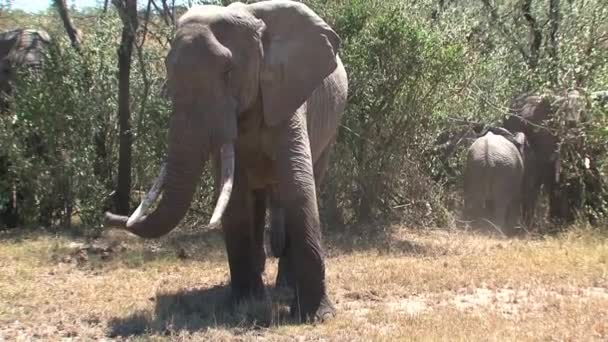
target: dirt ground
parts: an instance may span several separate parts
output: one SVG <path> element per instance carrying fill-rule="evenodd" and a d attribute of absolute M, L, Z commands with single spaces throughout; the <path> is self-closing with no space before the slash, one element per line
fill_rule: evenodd
<path fill-rule="evenodd" d="M 145 241 L 120 231 L 105 231 L 97 239 L 80 235 L 29 231 L 13 231 L 0 234 L 0 340 L 204 340 L 223 341 L 246 340 L 297 341 L 474 340 L 530 340 L 607 341 L 608 334 L 608 235 L 587 229 L 577 229 L 552 237 L 532 237 L 511 240 L 456 231 L 432 230 L 419 231 L 397 226 L 379 228 L 374 236 L 351 234 L 325 236 L 328 287 L 339 314 L 335 318 L 321 324 L 297 324 L 287 314 L 288 293 L 272 290 L 277 260 L 268 258 L 265 279 L 269 289 L 269 301 L 247 303 L 237 307 L 229 305 L 228 267 L 221 234 L 216 231 L 177 230 L 160 240 Z"/>

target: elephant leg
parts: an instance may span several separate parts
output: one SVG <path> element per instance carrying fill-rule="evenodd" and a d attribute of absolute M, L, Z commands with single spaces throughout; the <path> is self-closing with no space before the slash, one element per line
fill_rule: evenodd
<path fill-rule="evenodd" d="M 484 170 L 470 164 L 472 163 L 468 159 L 464 174 L 464 212 L 463 212 L 465 220 L 469 221 L 470 226 L 474 231 L 482 227 L 482 219 L 484 215 L 484 211 L 486 206 L 486 179 Z"/>
<path fill-rule="evenodd" d="M 535 212 L 542 183 L 538 177 L 534 179 L 527 180 L 524 186 L 522 195 L 523 199 L 522 213 L 523 221 L 524 225 L 529 229 L 532 225 L 534 220 Z"/>
<path fill-rule="evenodd" d="M 464 204 L 464 216 L 466 220 L 471 222 L 473 226 L 481 217 L 481 211 L 483 208 L 483 203 L 475 198 L 471 195 L 465 195 Z"/>
<path fill-rule="evenodd" d="M 279 194 L 281 206 L 285 211 L 285 224 L 289 246 L 286 251 L 288 260 L 288 267 L 293 273 L 295 297 L 291 307 L 291 313 L 301 320 L 318 319 L 324 319 L 333 316 L 335 310 L 326 293 L 324 254 L 321 244 L 321 236 L 319 216 L 316 197 L 315 180 L 312 162 L 310 146 L 306 128 L 306 119 L 301 113 L 297 113 L 287 122 L 277 129 L 277 154 L 276 165 L 279 182 Z"/>
<path fill-rule="evenodd" d="M 285 214 L 284 210 L 280 205 L 279 197 L 277 189 L 272 189 L 267 193 L 269 194 L 270 210 L 270 240 L 272 255 L 278 258 L 285 255 L 285 250 L 287 242 L 285 223 Z"/>
<path fill-rule="evenodd" d="M 519 219 L 521 215 L 521 200 L 517 198 L 512 201 L 508 207 L 506 215 L 505 223 L 505 227 L 503 231 L 506 235 L 511 236 L 516 234 L 516 230 L 519 223 Z"/>
<path fill-rule="evenodd" d="M 550 162 L 545 165 L 543 174 L 545 190 L 549 198 L 549 217 L 552 222 L 559 223 L 563 221 L 566 217 L 566 209 L 564 204 L 566 200 L 563 196 L 562 191 L 557 180 L 557 173 L 559 170 L 559 166 L 557 162 Z"/>
<path fill-rule="evenodd" d="M 254 215 L 253 234 L 254 248 L 253 250 L 256 262 L 255 267 L 260 273 L 260 274 L 264 272 L 265 267 L 266 255 L 264 247 L 264 233 L 266 209 L 266 200 L 267 192 L 264 190 L 253 190 L 254 208 Z"/>
<path fill-rule="evenodd" d="M 504 234 L 507 234 L 504 232 L 508 229 L 505 224 L 507 220 L 507 215 L 509 207 L 511 202 L 511 198 L 505 198 L 503 193 L 496 195 L 493 200 L 493 206 L 491 215 L 490 220 L 493 225 L 492 230 L 498 230 Z"/>
<path fill-rule="evenodd" d="M 259 217 L 256 221 L 256 207 L 260 194 L 256 195 L 247 188 L 247 182 L 243 172 L 236 164 L 235 176 L 232 194 L 228 205 L 222 219 L 222 224 L 230 269 L 232 297 L 237 302 L 249 297 L 261 298 L 265 294 L 262 276 L 264 265 L 263 246 L 262 239 L 256 231 L 256 222 L 259 227 Z"/>
<path fill-rule="evenodd" d="M 289 241 L 285 224 L 285 210 L 279 205 L 278 193 L 273 191 L 270 196 L 271 208 L 271 247 L 273 255 L 279 259 L 277 276 L 275 282 L 275 287 L 282 288 L 293 286 L 293 280 L 290 273 L 288 257 Z"/>
<path fill-rule="evenodd" d="M 483 225 L 482 219 L 486 216 L 486 205 L 485 196 L 479 191 L 470 187 L 465 190 L 464 211 L 464 215 L 466 220 L 470 221 L 470 224 L 473 229 L 480 229 Z"/>
<path fill-rule="evenodd" d="M 293 277 L 293 270 L 290 269 L 290 262 L 287 255 L 285 255 L 279 258 L 278 269 L 275 285 L 276 288 L 284 288 L 286 289 L 295 287 L 295 281 Z"/>
<path fill-rule="evenodd" d="M 313 169 L 316 187 L 319 187 L 322 183 L 328 167 L 330 158 L 331 150 L 333 143 L 332 141 L 325 149 L 314 164 Z M 293 279 L 291 279 L 290 270 L 288 269 L 289 263 L 287 253 L 275 254 L 279 259 L 278 270 L 275 285 L 277 287 L 284 287 L 293 286 Z M 287 238 L 285 235 L 283 241 L 284 245 L 283 249 L 289 248 Z M 284 213 L 281 211 L 278 217 L 279 219 L 283 219 L 283 229 L 284 227 Z M 277 238 L 281 238 L 279 235 Z"/>
<path fill-rule="evenodd" d="M 481 231 L 494 230 L 494 208 L 495 208 L 493 199 L 486 199 L 484 195 L 483 201 L 481 199 L 478 209 L 477 218 L 475 226 L 477 229 Z"/>
<path fill-rule="evenodd" d="M 279 260 L 278 265 L 278 269 L 276 278 L 275 283 L 275 288 L 286 288 L 294 286 L 293 272 L 290 268 L 289 255 L 288 251 L 290 247 L 289 239 L 286 234 L 284 237 L 284 245 L 283 254 L 277 257 Z M 283 225 L 284 231 L 286 229 Z"/>

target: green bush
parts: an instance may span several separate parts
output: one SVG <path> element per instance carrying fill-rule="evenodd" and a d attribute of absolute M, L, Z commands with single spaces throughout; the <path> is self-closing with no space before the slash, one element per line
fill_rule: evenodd
<path fill-rule="evenodd" d="M 343 117 L 339 136 L 323 198 L 327 205 L 327 215 L 344 223 L 383 217 L 393 219 L 397 213 L 411 223 L 430 224 L 434 220 L 445 221 L 438 195 L 442 192 L 430 178 L 433 161 L 424 157 L 425 148 L 430 145 L 441 128 L 443 107 L 464 68 L 463 46 L 425 27 L 408 16 L 406 8 L 398 1 L 371 1 L 354 0 L 341 2 L 337 5 L 313 4 L 332 24 L 344 42 L 340 54 L 349 75 L 349 98 L 346 112 Z"/>
<path fill-rule="evenodd" d="M 23 70 L 15 88 L 14 111 L 0 118 L 2 150 L 9 155 L 10 163 L 8 182 L 15 183 L 24 198 L 20 206 L 27 223 L 49 225 L 70 223 L 69 217 L 76 216 L 87 226 L 97 226 L 104 210 L 110 205 L 118 156 L 117 111 L 117 63 L 116 54 L 121 26 L 120 20 L 113 12 L 90 21 L 81 51 L 77 52 L 62 35 L 56 34 L 40 71 Z M 164 76 L 164 50 L 147 48 L 142 51 L 141 62 L 135 55 L 132 70 L 132 121 L 134 140 L 133 166 L 134 189 L 147 187 L 155 177 L 165 148 L 165 132 L 168 120 L 168 102 L 159 96 Z"/>
<path fill-rule="evenodd" d="M 476 126 L 500 123 L 507 112 L 507 104 L 522 92 L 562 91 L 570 87 L 580 88 L 583 93 L 608 89 L 608 42 L 608 22 L 601 17 L 608 9 L 606 1 L 560 2 L 559 59 L 550 55 L 550 25 L 539 25 L 541 41 L 534 64 L 530 59 L 530 27 L 523 15 L 522 2 L 467 1 L 333 0 L 306 0 L 342 37 L 340 55 L 349 75 L 349 96 L 327 176 L 320 192 L 322 217 L 330 226 L 378 219 L 397 220 L 413 226 L 446 226 L 458 211 L 464 156 Z M 109 207 L 115 186 L 118 154 L 117 103 L 117 51 L 122 23 L 112 9 L 106 15 L 94 10 L 81 19 L 74 11 L 77 24 L 86 34 L 80 54 L 70 46 L 57 16 L 52 11 L 38 18 L 47 24 L 54 41 L 43 70 L 31 75 L 26 69 L 18 84 L 12 112 L 0 117 L 0 150 L 10 162 L 7 176 L 0 179 L 0 211 L 8 202 L 15 184 L 21 194 L 20 205 L 27 223 L 68 224 L 70 216 L 79 218 L 87 226 L 98 226 L 102 211 Z M 133 147 L 132 202 L 135 206 L 156 176 L 164 154 L 170 104 L 160 95 L 165 73 L 163 61 L 174 28 L 155 16 L 142 49 L 135 48 L 131 73 Z M 587 108 L 588 120 L 575 129 L 567 129 L 557 121 L 551 128 L 562 133 L 562 188 L 572 207 L 580 210 L 581 217 L 596 223 L 606 219 L 608 208 L 607 106 L 591 102 Z M 186 224 L 199 225 L 212 208 L 212 181 L 208 171 L 203 177 Z M 531 0 L 530 13 L 538 23 L 548 23 L 548 0 Z M 144 39 L 141 25 L 137 45 Z"/>

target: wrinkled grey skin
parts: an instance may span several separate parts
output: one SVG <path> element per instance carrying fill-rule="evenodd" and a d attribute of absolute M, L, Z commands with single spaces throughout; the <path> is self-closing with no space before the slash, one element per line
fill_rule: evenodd
<path fill-rule="evenodd" d="M 465 215 L 474 225 L 478 227 L 482 226 L 496 228 L 506 235 L 513 235 L 520 222 L 523 194 L 526 185 L 525 172 L 525 165 L 528 160 L 525 135 L 520 132 L 513 136 L 508 130 L 496 134 L 489 130 L 486 134 L 474 141 L 468 150 L 464 176 Z"/>
<path fill-rule="evenodd" d="M 536 173 L 526 196 L 530 202 L 531 211 L 525 215 L 528 222 L 532 221 L 540 190 L 542 186 L 549 197 L 549 215 L 552 220 L 558 220 L 567 216 L 567 208 L 563 208 L 566 201 L 561 199 L 561 195 L 558 187 L 561 161 L 558 149 L 559 138 L 548 128 L 549 120 L 554 119 L 563 120 L 568 126 L 573 126 L 583 119 L 584 113 L 584 99 L 578 91 L 572 89 L 562 96 L 547 96 L 523 95 L 515 99 L 510 106 L 510 116 L 503 122 L 503 127 L 512 132 L 524 132 L 535 155 L 534 169 Z"/>
<path fill-rule="evenodd" d="M 15 72 L 17 68 L 22 66 L 29 67 L 37 67 L 41 65 L 44 52 L 50 42 L 50 38 L 47 32 L 42 30 L 24 29 L 19 29 L 0 33 L 0 112 L 7 108 L 6 95 L 11 93 L 11 84 L 15 77 Z"/>
<path fill-rule="evenodd" d="M 225 192 L 223 175 L 229 160 L 234 161 L 234 183 L 221 223 L 225 238 L 230 268 L 232 294 L 237 301 L 245 297 L 265 295 L 262 277 L 265 263 L 264 242 L 264 216 L 269 193 L 276 193 L 273 206 L 280 209 L 284 216 L 285 245 L 282 253 L 290 271 L 295 297 L 291 307 L 291 313 L 303 320 L 329 318 L 336 312 L 328 297 L 325 282 L 325 268 L 315 187 L 319 168 L 323 164 L 336 134 L 339 121 L 346 103 L 347 75 L 337 53 L 340 43 L 339 37 L 326 23 L 306 6 L 295 1 L 264 1 L 248 5 L 234 3 L 227 7 L 197 6 L 190 9 L 179 19 L 177 31 L 166 60 L 168 92 L 174 106 L 169 132 L 166 172 L 161 200 L 154 211 L 136 220 L 107 213 L 106 225 L 122 227 L 142 237 L 153 238 L 167 234 L 181 221 L 189 206 L 205 163 L 210 157 L 216 168 L 216 186 L 221 187 L 217 209 Z M 225 157 L 226 146 L 234 146 L 234 157 Z"/>
<path fill-rule="evenodd" d="M 271 216 L 270 214 L 271 250 L 273 256 L 280 258 L 279 262 L 277 275 L 275 283 L 277 287 L 286 287 L 294 285 L 291 273 L 288 268 L 290 264 L 288 260 L 288 256 L 287 249 L 289 245 L 289 241 L 287 237 L 285 224 L 284 211 L 277 200 L 278 196 L 276 193 L 269 192 L 270 194 Z M 324 179 L 329 164 L 333 141 L 329 145 L 314 163 L 313 170 L 316 185 L 318 190 Z M 335 134 L 333 138 L 335 139 Z"/>

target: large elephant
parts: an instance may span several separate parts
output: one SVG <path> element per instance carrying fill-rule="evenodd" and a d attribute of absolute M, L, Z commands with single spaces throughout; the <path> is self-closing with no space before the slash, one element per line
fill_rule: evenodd
<path fill-rule="evenodd" d="M 340 38 L 321 18 L 305 5 L 294 1 L 263 1 L 248 5 L 236 2 L 226 7 L 212 6 L 194 6 L 180 17 L 175 37 L 166 59 L 168 91 L 174 105 L 168 136 L 168 157 L 156 182 L 137 210 L 129 217 L 106 214 L 106 225 L 122 227 L 142 237 L 153 238 L 167 234 L 182 220 L 191 202 L 204 165 L 210 156 L 216 168 L 217 203 L 209 225 L 221 224 L 224 232 L 230 270 L 232 294 L 236 300 L 264 294 L 263 274 L 265 262 L 263 240 L 265 207 L 269 193 L 276 193 L 276 207 L 282 209 L 288 247 L 284 250 L 293 274 L 295 296 L 291 308 L 291 313 L 302 320 L 331 318 L 335 310 L 327 294 L 316 190 L 316 170 L 324 168 L 346 103 L 347 89 L 347 74 L 337 54 L 340 44 Z M 145 216 L 145 210 L 159 194 L 162 188 L 164 193 L 156 209 Z"/>
<path fill-rule="evenodd" d="M 519 224 L 523 205 L 524 211 L 528 210 L 528 202 L 524 203 L 525 199 L 524 193 L 530 176 L 526 174 L 527 163 L 532 160 L 533 154 L 527 143 L 525 134 L 519 132 L 514 135 L 500 127 L 484 131 L 482 136 L 475 140 L 468 150 L 464 176 L 465 216 L 476 225 L 480 225 L 482 220 L 490 223 L 507 235 L 512 235 Z"/>
<path fill-rule="evenodd" d="M 576 125 L 583 117 L 584 99 L 578 91 L 571 90 L 562 95 L 522 95 L 516 98 L 510 105 L 510 114 L 503 123 L 503 127 L 512 132 L 523 132 L 529 140 L 530 145 L 536 157 L 534 168 L 537 172 L 529 191 L 526 195 L 529 199 L 532 206 L 529 219 L 532 219 L 540 191 L 542 185 L 549 198 L 549 215 L 552 220 L 559 220 L 567 217 L 569 209 L 564 207 L 565 202 L 561 197 L 562 195 L 558 187 L 561 161 L 559 150 L 560 138 L 550 126 L 550 120 L 559 120 L 565 123 L 566 127 Z"/>
<path fill-rule="evenodd" d="M 41 66 L 44 53 L 50 42 L 49 36 L 45 31 L 30 29 L 17 29 L 0 33 L 0 115 L 9 109 L 10 104 L 9 97 L 13 90 L 13 85 L 16 75 L 16 70 L 21 67 L 37 68 Z M 10 159 L 5 155 L 0 154 L 0 228 L 5 227 L 13 228 L 21 223 L 20 210 L 21 203 L 23 199 L 22 192 L 17 188 L 15 180 L 11 179 L 9 175 Z"/>

